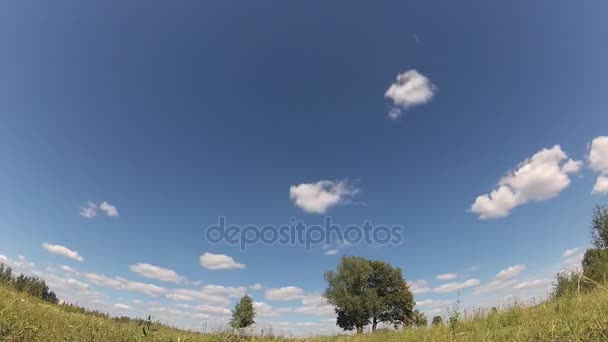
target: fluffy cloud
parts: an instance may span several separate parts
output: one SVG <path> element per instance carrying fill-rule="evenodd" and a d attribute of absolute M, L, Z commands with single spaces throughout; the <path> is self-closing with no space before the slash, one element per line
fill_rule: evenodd
<path fill-rule="evenodd" d="M 208 253 L 204 253 L 204 255 L 200 256 L 200 262 L 201 266 L 211 270 L 230 269 L 244 269 L 245 265 L 236 261 L 231 257 L 227 255 L 219 254 Z"/>
<path fill-rule="evenodd" d="M 538 280 L 525 281 L 517 284 L 512 288 L 519 290 L 536 288 L 550 285 L 553 281 L 550 279 L 536 279 Z"/>
<path fill-rule="evenodd" d="M 289 301 L 304 298 L 304 293 L 302 289 L 297 287 L 291 286 L 287 286 L 289 287 L 273 288 L 267 289 L 265 293 L 265 297 L 267 300 L 282 301 Z"/>
<path fill-rule="evenodd" d="M 517 282 L 514 278 L 520 274 L 525 270 L 526 266 L 522 264 L 518 264 L 507 268 L 498 272 L 494 279 L 488 283 L 480 286 L 475 289 L 473 293 L 478 294 L 490 292 L 494 291 L 513 285 Z"/>
<path fill-rule="evenodd" d="M 84 258 L 80 256 L 78 252 L 72 250 L 64 246 L 52 244 L 45 242 L 42 245 L 43 248 L 49 252 L 53 254 L 60 255 L 70 259 L 82 262 L 84 261 Z"/>
<path fill-rule="evenodd" d="M 259 283 L 255 283 L 255 284 L 249 286 L 249 289 L 256 291 L 258 291 L 263 289 L 263 285 Z"/>
<path fill-rule="evenodd" d="M 562 256 L 565 257 L 569 257 L 575 254 L 579 251 L 579 248 L 571 248 L 573 249 L 568 249 L 564 252 Z"/>
<path fill-rule="evenodd" d="M 496 275 L 495 279 L 498 280 L 505 280 L 510 279 L 517 276 L 522 272 L 525 270 L 526 266 L 522 264 L 518 264 L 518 265 L 511 266 L 506 269 L 502 270 Z"/>
<path fill-rule="evenodd" d="M 178 283 L 184 280 L 184 278 L 178 275 L 175 271 L 157 266 L 149 264 L 143 263 L 138 263 L 130 266 L 130 270 L 141 275 L 144 277 L 152 279 L 156 279 L 169 282 Z"/>
<path fill-rule="evenodd" d="M 85 276 L 89 281 L 97 285 L 111 288 L 117 290 L 124 290 L 134 292 L 142 293 L 149 296 L 154 297 L 165 294 L 168 289 L 151 284 L 129 281 L 120 277 L 108 277 L 102 274 L 90 273 L 86 273 Z"/>
<path fill-rule="evenodd" d="M 110 204 L 106 201 L 104 201 L 99 205 L 99 209 L 104 212 L 105 212 L 107 216 L 114 217 L 118 217 L 119 215 L 118 211 L 116 207 Z"/>
<path fill-rule="evenodd" d="M 118 209 L 113 205 L 112 205 L 106 201 L 104 201 L 98 205 L 92 201 L 88 201 L 85 206 L 80 207 L 80 214 L 81 216 L 89 219 L 93 218 L 97 216 L 99 211 L 101 211 L 110 217 L 119 217 Z"/>
<path fill-rule="evenodd" d="M 291 186 L 289 192 L 290 198 L 296 206 L 308 213 L 320 214 L 324 214 L 329 208 L 345 202 L 351 197 L 358 193 L 359 189 L 345 181 L 347 180 L 337 181 L 322 180 L 315 183 L 307 183 Z"/>
<path fill-rule="evenodd" d="M 420 105 L 429 102 L 432 98 L 436 88 L 429 79 L 415 70 L 410 70 L 398 75 L 396 79 L 387 90 L 384 96 L 392 101 L 394 106 L 389 112 L 389 117 L 392 119 L 396 119 L 400 117 L 402 113 L 402 110 L 407 109 L 413 106 Z"/>
<path fill-rule="evenodd" d="M 498 182 L 497 188 L 490 193 L 478 196 L 470 208 L 471 212 L 478 214 L 480 219 L 498 218 L 508 216 L 511 210 L 516 207 L 532 201 L 543 201 L 555 197 L 570 184 L 570 175 L 579 172 L 582 166 L 582 162 L 569 159 L 558 144 L 550 149 L 543 149 L 519 164 L 517 168 L 511 171 Z"/>
<path fill-rule="evenodd" d="M 444 280 L 444 281 L 456 279 L 458 276 L 457 274 L 453 273 L 446 273 L 444 274 L 440 274 L 436 276 L 436 279 L 440 280 Z"/>
<path fill-rule="evenodd" d="M 561 271 L 568 272 L 577 271 L 581 269 L 581 263 L 584 257 L 584 252 L 580 252 L 578 248 L 572 248 L 574 249 L 569 249 L 564 252 L 562 256 L 562 260 L 561 261 L 562 267 Z"/>
<path fill-rule="evenodd" d="M 230 301 L 229 298 L 223 295 L 206 293 L 200 290 L 185 289 L 174 289 L 167 293 L 166 298 L 176 301 L 195 302 L 201 302 L 211 304 L 224 306 L 229 304 Z"/>
<path fill-rule="evenodd" d="M 463 289 L 468 288 L 479 285 L 479 283 L 480 283 L 478 279 L 470 279 L 463 282 L 454 282 L 443 284 L 433 289 L 434 292 L 439 293 L 446 293 L 456 291 Z"/>
<path fill-rule="evenodd" d="M 133 308 L 125 304 L 117 303 L 118 304 L 114 304 L 113 307 L 119 310 L 128 311 L 132 311 L 133 309 Z"/>
<path fill-rule="evenodd" d="M 218 316 L 225 316 L 230 314 L 231 313 L 229 309 L 222 307 L 207 305 L 199 305 L 195 308 L 200 312 L 206 314 Z"/>
<path fill-rule="evenodd" d="M 423 294 L 431 291 L 432 289 L 428 286 L 428 282 L 424 280 L 418 280 L 408 284 L 410 289 L 411 290 L 413 294 Z"/>
<path fill-rule="evenodd" d="M 589 152 L 587 157 L 590 167 L 595 171 L 599 173 L 599 175 L 592 191 L 593 193 L 598 194 L 608 193 L 608 136 L 601 136 L 595 138 L 590 145 Z"/>

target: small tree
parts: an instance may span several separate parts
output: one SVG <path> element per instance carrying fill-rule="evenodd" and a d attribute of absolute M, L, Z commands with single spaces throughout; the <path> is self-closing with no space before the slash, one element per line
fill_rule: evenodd
<path fill-rule="evenodd" d="M 442 325 L 443 324 L 443 320 L 441 316 L 434 316 L 432 320 L 432 325 L 434 326 L 438 325 Z"/>
<path fill-rule="evenodd" d="M 419 309 L 415 309 L 412 313 L 411 317 L 408 322 L 406 322 L 405 326 L 411 326 L 422 327 L 427 326 L 428 323 L 426 315 L 418 310 Z"/>
<path fill-rule="evenodd" d="M 232 328 L 237 329 L 242 329 L 247 327 L 255 323 L 254 321 L 255 313 L 253 306 L 252 298 L 246 295 L 240 299 L 240 300 L 232 311 L 232 317 L 229 324 Z"/>

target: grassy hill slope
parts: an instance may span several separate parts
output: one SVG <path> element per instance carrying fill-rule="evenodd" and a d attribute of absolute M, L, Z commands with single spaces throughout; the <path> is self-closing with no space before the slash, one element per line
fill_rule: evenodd
<path fill-rule="evenodd" d="M 468 318 L 452 327 L 445 325 L 423 328 L 414 328 L 393 332 L 380 332 L 373 335 L 319 337 L 308 340 L 319 342 L 348 341 L 357 342 L 424 341 L 608 341 L 608 290 L 599 289 L 587 294 L 545 302 L 533 307 L 514 307 L 491 314 Z M 73 312 L 0 285 L 0 341 L 181 341 L 238 341 L 238 337 L 226 335 L 210 335 L 184 331 L 153 324 L 144 335 L 143 327 L 133 322 L 123 323 L 99 317 Z M 251 340 L 263 340 L 258 337 Z"/>

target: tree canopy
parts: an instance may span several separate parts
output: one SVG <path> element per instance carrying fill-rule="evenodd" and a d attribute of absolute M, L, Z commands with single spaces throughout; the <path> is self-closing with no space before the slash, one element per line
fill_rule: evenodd
<path fill-rule="evenodd" d="M 253 300 L 247 295 L 246 295 L 240 299 L 240 300 L 232 311 L 232 317 L 229 324 L 232 328 L 237 329 L 242 329 L 247 327 L 255 323 L 254 321 L 255 313 L 253 306 Z"/>
<path fill-rule="evenodd" d="M 343 257 L 336 271 L 326 272 L 325 276 L 328 286 L 324 295 L 330 303 L 336 307 L 337 325 L 346 331 L 355 329 L 358 333 L 362 332 L 364 327 L 371 323 L 373 332 L 381 321 L 396 327 L 412 321 L 414 302 L 413 296 L 406 282 L 403 278 L 401 270 L 381 261 L 369 260 L 358 257 Z"/>

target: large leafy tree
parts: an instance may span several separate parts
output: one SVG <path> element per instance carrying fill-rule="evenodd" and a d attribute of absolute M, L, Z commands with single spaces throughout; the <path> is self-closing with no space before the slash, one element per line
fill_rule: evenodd
<path fill-rule="evenodd" d="M 254 322 L 255 313 L 253 305 L 253 300 L 247 295 L 246 295 L 240 299 L 240 300 L 232 311 L 232 317 L 229 324 L 232 328 L 237 329 L 242 329 L 247 327 L 253 324 Z"/>
<path fill-rule="evenodd" d="M 373 261 L 358 257 L 343 257 L 336 271 L 327 272 L 325 276 L 328 286 L 325 292 L 325 298 L 336 307 L 337 325 L 345 330 L 355 330 L 360 334 L 366 325 L 372 323 L 372 331 L 375 331 L 378 323 L 383 322 L 397 326 L 409 322 L 412 318 L 414 302 L 413 296 L 404 279 L 400 269 L 381 261 Z"/>

